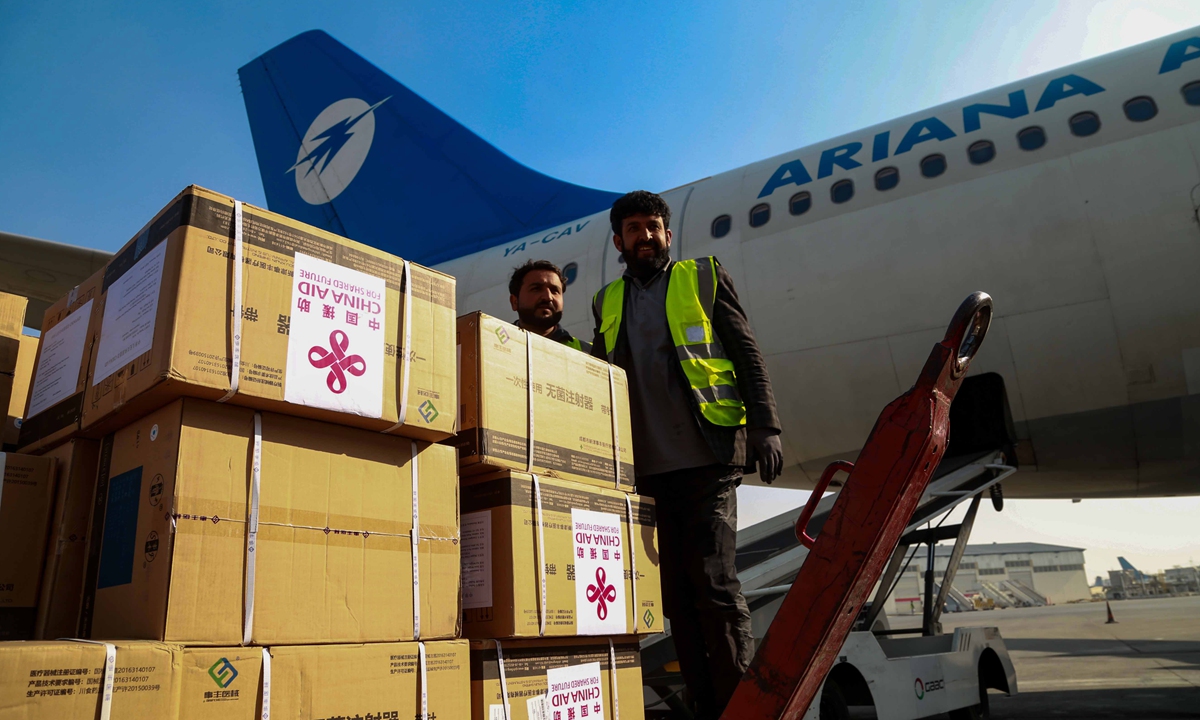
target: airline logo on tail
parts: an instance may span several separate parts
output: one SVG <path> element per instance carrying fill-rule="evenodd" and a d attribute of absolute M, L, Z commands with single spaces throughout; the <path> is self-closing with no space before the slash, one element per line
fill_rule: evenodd
<path fill-rule="evenodd" d="M 313 206 L 328 203 L 342 193 L 358 173 L 370 151 L 375 129 L 374 110 L 389 100 L 391 96 L 370 105 L 358 98 L 346 98 L 333 103 L 324 109 L 311 123 L 298 150 L 296 163 L 286 171 L 294 173 L 297 190 L 302 199 Z"/>

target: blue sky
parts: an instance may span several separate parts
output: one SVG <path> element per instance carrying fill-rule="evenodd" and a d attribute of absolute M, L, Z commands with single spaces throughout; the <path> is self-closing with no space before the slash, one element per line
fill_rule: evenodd
<path fill-rule="evenodd" d="M 185 185 L 195 183 L 265 205 L 236 69 L 294 34 L 317 27 L 327 31 L 516 159 L 556 177 L 613 191 L 642 187 L 661 190 L 1055 67 L 1200 23 L 1200 2 L 1171 2 L 699 2 L 686 4 L 513 2 L 353 3 L 306 2 L 105 3 L 52 1 L 2 4 L 0 28 L 0 229 L 110 250 L 118 247 Z"/>
<path fill-rule="evenodd" d="M 1194 0 L 1042 2 L 999 1 L 805 2 L 580 3 L 528 2 L 310 2 L 0 2 L 0 230 L 110 250 L 118 248 L 183 187 L 194 183 L 265 205 L 236 69 L 296 33 L 320 27 L 516 159 L 552 176 L 608 190 L 665 189 L 927 107 L 1199 24 L 1200 4 Z M 1119 550 L 1150 570 L 1200 556 L 1200 545 L 1191 532 L 1200 501 L 1088 501 L 1065 509 L 1048 502 L 1010 503 L 1010 510 L 976 526 L 980 540 L 1040 539 L 1089 547 L 1089 572 L 1094 575 L 1114 565 Z M 806 492 L 747 489 L 743 494 L 743 525 L 802 501 Z M 1146 525 L 1120 525 L 1132 506 Z M 1127 537 L 1106 530 L 1114 526 L 1128 527 Z"/>

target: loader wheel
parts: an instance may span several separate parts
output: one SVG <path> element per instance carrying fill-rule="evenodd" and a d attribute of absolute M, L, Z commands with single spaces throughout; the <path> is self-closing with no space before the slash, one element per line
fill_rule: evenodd
<path fill-rule="evenodd" d="M 978 685 L 980 702 L 975 705 L 950 711 L 948 714 L 949 720 L 989 720 L 990 716 L 990 710 L 986 684 L 983 675 L 983 670 L 980 666 L 978 677 Z"/>
<path fill-rule="evenodd" d="M 849 720 L 849 710 L 847 702 L 840 688 L 836 682 L 827 679 L 822 692 L 819 708 L 819 720 Z"/>
<path fill-rule="evenodd" d="M 1004 505 L 1004 501 L 1002 483 L 997 483 L 989 489 L 991 501 L 996 512 L 1002 512 Z"/>

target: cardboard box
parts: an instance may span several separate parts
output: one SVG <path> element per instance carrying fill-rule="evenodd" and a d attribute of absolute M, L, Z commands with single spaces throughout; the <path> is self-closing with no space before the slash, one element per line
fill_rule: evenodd
<path fill-rule="evenodd" d="M 451 640 L 439 642 L 425 642 L 426 664 L 424 683 L 418 681 L 418 643 L 399 643 L 286 647 L 271 647 L 271 716 L 281 718 L 375 718 L 379 720 L 405 720 L 422 717 L 421 692 L 426 690 L 428 718 L 458 719 L 470 717 L 469 648 L 464 640 Z"/>
<path fill-rule="evenodd" d="M 75 434 L 80 428 L 92 342 L 89 331 L 104 275 L 101 269 L 52 305 L 44 315 L 40 342 L 35 355 L 33 378 L 23 412 L 18 445 L 23 452 L 30 453 L 52 447 Z"/>
<path fill-rule="evenodd" d="M 529 376 L 526 338 L 532 339 L 534 458 L 532 472 L 600 486 L 617 487 L 612 447 L 620 448 L 620 487 L 633 490 L 634 476 L 627 380 L 624 370 L 479 312 L 458 318 L 458 338 L 460 353 L 460 431 L 455 442 L 461 449 L 462 474 L 467 475 L 503 469 L 528 471 L 529 397 Z M 616 437 L 610 409 L 615 394 L 617 412 Z"/>
<path fill-rule="evenodd" d="M 3 482 L 0 486 L 0 640 L 31 639 L 34 635 L 39 589 L 47 542 L 47 536 L 54 501 L 55 459 L 8 453 L 0 454 Z"/>
<path fill-rule="evenodd" d="M 35 637 L 47 639 L 79 637 L 78 623 L 83 592 L 83 581 L 86 564 L 89 526 L 92 513 L 100 447 L 99 441 L 76 438 L 55 448 L 44 455 L 55 460 L 56 496 L 40 592 Z"/>
<path fill-rule="evenodd" d="M 19 351 L 19 339 L 22 334 L 27 306 L 27 298 L 7 293 L 0 292 L 0 373 L 12 374 L 15 368 Z"/>
<path fill-rule="evenodd" d="M 575 709 L 574 720 L 611 720 L 619 715 L 622 720 L 639 720 L 644 717 L 643 694 L 639 644 L 636 636 L 611 637 L 613 651 L 610 657 L 609 638 L 561 638 L 537 640 L 501 641 L 510 716 L 511 720 L 551 720 L 572 717 L 570 710 Z M 488 720 L 502 716 L 499 659 L 495 641 L 474 639 L 471 643 L 471 719 Z M 615 660 L 617 704 L 613 699 L 612 669 Z M 583 705 L 588 708 L 586 716 L 582 711 Z"/>
<path fill-rule="evenodd" d="M 0 373 L 0 408 L 9 407 L 11 404 L 15 380 L 14 375 L 5 373 Z M 0 447 L 9 448 L 8 435 L 8 427 L 15 424 L 12 418 L 8 417 L 3 427 L 0 427 Z"/>
<path fill-rule="evenodd" d="M 544 546 L 546 591 L 545 636 L 640 634 L 661 632 L 663 622 L 654 499 L 552 478 L 539 478 L 544 533 L 539 544 L 537 514 L 532 475 L 505 471 L 482 477 L 482 481 L 462 488 L 462 537 L 464 636 L 471 638 L 539 637 L 540 607 L 539 545 Z M 635 531 L 630 538 L 628 515 L 631 508 Z M 637 582 L 630 581 L 635 566 Z"/>
<path fill-rule="evenodd" d="M 272 413 L 261 413 L 261 467 L 256 549 L 246 552 L 256 412 L 186 397 L 142 418 L 103 441 L 95 507 L 102 510 L 100 521 L 93 519 L 94 552 L 90 552 L 85 595 L 82 627 L 93 637 L 125 637 L 174 641 L 199 645 L 234 645 L 242 643 L 246 587 L 253 585 L 253 644 L 388 641 L 414 639 L 414 570 L 419 572 L 421 638 L 456 637 L 459 621 L 458 488 L 454 448 Z M 413 501 L 419 506 L 418 569 L 412 566 Z M 413 491 L 412 454 L 416 453 L 418 492 Z M 252 574 L 246 558 L 255 557 Z"/>
<path fill-rule="evenodd" d="M 180 701 L 178 716 L 179 720 L 260 720 L 261 687 L 264 648 L 256 647 L 192 648 L 183 649 L 181 668 L 182 675 Z"/>
<path fill-rule="evenodd" d="M 101 644 L 66 641 L 0 642 L 0 720 L 94 720 L 100 716 L 102 690 L 105 680 L 106 648 Z M 110 716 L 113 720 L 132 718 L 175 718 L 180 694 L 180 662 L 182 647 L 146 642 L 115 642 L 115 666 Z"/>
<path fill-rule="evenodd" d="M 407 387 L 405 424 L 396 434 L 432 441 L 448 438 L 454 432 L 457 398 L 454 346 L 455 282 L 451 276 L 412 264 L 410 283 L 401 260 L 384 252 L 249 205 L 242 205 L 242 265 L 240 298 L 235 291 L 234 199 L 191 185 L 108 262 L 91 331 L 95 343 L 82 425 L 90 437 L 110 432 L 176 398 L 186 396 L 217 400 L 229 392 L 235 346 L 240 354 L 239 383 L 230 403 L 386 432 L 396 424 L 403 387 Z M 240 342 L 234 342 L 236 308 L 240 308 Z M 401 298 L 411 284 L 412 307 L 407 311 Z M 400 321 L 411 310 L 411 329 Z M 410 348 L 402 347 L 411 330 Z"/>
<path fill-rule="evenodd" d="M 12 379 L 11 391 L 7 405 L 0 404 L 0 407 L 7 407 L 7 416 L 3 428 L 0 432 L 0 444 L 7 446 L 17 446 L 19 438 L 19 433 L 28 397 L 33 367 L 39 344 L 39 338 L 23 334 L 19 339 L 19 351 L 18 358 Z"/>

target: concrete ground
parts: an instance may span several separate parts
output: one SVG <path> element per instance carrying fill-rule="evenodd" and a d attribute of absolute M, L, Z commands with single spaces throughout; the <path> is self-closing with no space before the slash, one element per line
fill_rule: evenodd
<path fill-rule="evenodd" d="M 958 626 L 997 626 L 1005 640 L 1016 669 L 1020 694 L 1012 698 L 993 692 L 990 696 L 992 717 L 1001 720 L 1037 720 L 1053 718 L 1103 718 L 1148 719 L 1200 718 L 1200 596 L 1116 601 L 1111 604 L 1116 624 L 1107 624 L 1104 602 L 951 614 L 943 615 L 943 627 L 948 633 Z M 892 617 L 893 627 L 919 626 L 919 618 Z"/>

